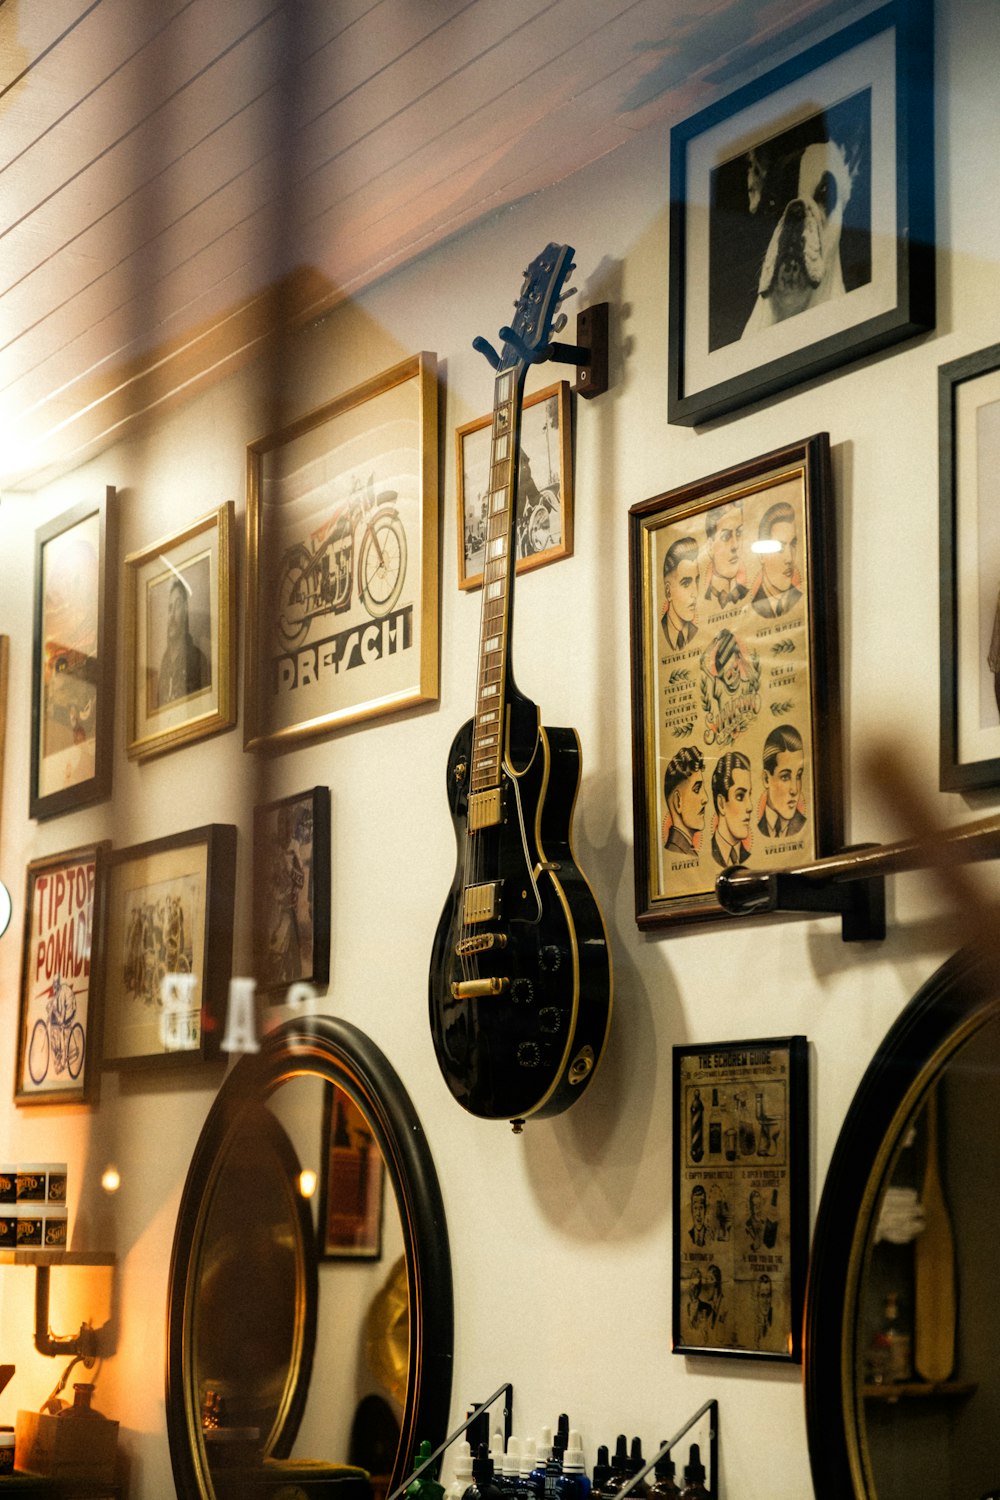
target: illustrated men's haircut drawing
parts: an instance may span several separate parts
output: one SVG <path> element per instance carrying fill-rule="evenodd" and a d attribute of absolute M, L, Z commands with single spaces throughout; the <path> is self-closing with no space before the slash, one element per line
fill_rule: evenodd
<path fill-rule="evenodd" d="M 733 502 L 722 506 L 707 513 L 705 520 L 706 535 L 710 545 L 714 540 L 722 519 L 734 512 L 738 514 L 742 524 L 742 503 L 738 501 Z"/>
<path fill-rule="evenodd" d="M 704 759 L 697 746 L 683 746 L 669 762 L 664 773 L 664 797 L 668 804 L 673 791 L 692 776 L 704 770 Z"/>
<path fill-rule="evenodd" d="M 795 525 L 796 520 L 794 508 L 788 501 L 778 501 L 768 508 L 761 519 L 758 531 L 759 540 L 767 540 L 771 538 L 773 529 L 776 525 L 783 524 Z"/>
<path fill-rule="evenodd" d="M 803 741 L 799 732 L 792 725 L 781 725 L 772 730 L 768 735 L 764 745 L 762 756 L 762 768 L 769 776 L 774 773 L 779 755 L 783 753 L 804 753 Z"/>
<path fill-rule="evenodd" d="M 663 568 L 663 574 L 665 591 L 669 594 L 669 579 L 676 571 L 682 561 L 688 561 L 697 562 L 698 552 L 696 539 L 692 537 L 683 537 L 672 543 L 665 554 Z"/>
<path fill-rule="evenodd" d="M 736 770 L 751 771 L 751 764 L 747 756 L 739 751 L 731 751 L 722 756 L 716 764 L 712 776 L 711 788 L 714 810 L 719 813 L 719 801 L 725 802 L 734 783 Z"/>

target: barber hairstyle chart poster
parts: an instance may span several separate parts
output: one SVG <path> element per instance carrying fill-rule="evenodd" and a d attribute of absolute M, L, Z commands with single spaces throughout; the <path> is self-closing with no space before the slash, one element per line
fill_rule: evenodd
<path fill-rule="evenodd" d="M 96 1032 L 94 1001 L 100 907 L 99 886 L 102 856 L 108 846 L 104 844 L 35 862 L 28 868 L 19 1024 L 19 1041 L 15 1096 L 19 1104 L 82 1100 L 87 1097 L 98 1066 L 91 1053 Z"/>
<path fill-rule="evenodd" d="M 673 1328 L 675 1352 L 706 1352 L 791 1360 L 801 1358 L 799 1331 L 804 1277 L 806 1189 L 806 1041 L 804 1036 L 674 1048 L 674 1273 Z"/>

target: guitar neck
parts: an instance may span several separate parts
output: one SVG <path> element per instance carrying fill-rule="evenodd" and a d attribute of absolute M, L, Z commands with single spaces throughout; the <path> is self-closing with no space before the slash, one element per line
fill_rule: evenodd
<path fill-rule="evenodd" d="M 514 525 L 517 491 L 522 395 L 526 368 L 516 365 L 510 368 L 501 367 L 496 375 L 492 425 L 477 698 L 473 734 L 471 791 L 484 792 L 499 786 L 506 710 L 512 683 L 510 664 L 514 571 Z"/>

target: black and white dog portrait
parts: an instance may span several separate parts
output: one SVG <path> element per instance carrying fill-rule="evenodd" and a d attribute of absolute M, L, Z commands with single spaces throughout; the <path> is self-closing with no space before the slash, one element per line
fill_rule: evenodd
<path fill-rule="evenodd" d="M 871 91 L 864 90 L 730 156 L 712 172 L 709 223 L 709 349 L 744 339 L 848 293 L 871 281 Z"/>
<path fill-rule="evenodd" d="M 841 237 L 845 210 L 850 200 L 856 163 L 852 165 L 842 144 L 834 140 L 811 143 L 801 150 L 770 161 L 765 150 L 748 152 L 747 167 L 748 212 L 777 215 L 761 267 L 755 301 L 744 331 L 749 334 L 844 293 L 845 286 L 841 262 Z"/>

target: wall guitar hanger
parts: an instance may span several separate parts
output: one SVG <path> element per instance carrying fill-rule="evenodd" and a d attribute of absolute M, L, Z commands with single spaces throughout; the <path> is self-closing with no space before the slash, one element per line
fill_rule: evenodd
<path fill-rule="evenodd" d="M 608 345 L 609 303 L 597 303 L 577 313 L 576 344 L 568 344 L 553 340 L 538 349 L 529 348 L 510 327 L 501 327 L 498 335 L 515 349 L 525 364 L 548 362 L 572 364 L 576 366 L 576 381 L 571 389 L 587 400 L 605 393 L 608 388 Z M 501 357 L 485 337 L 477 335 L 471 345 L 485 357 L 494 370 L 498 369 Z M 553 326 L 556 332 L 565 326 L 566 314 L 560 314 Z M 570 289 L 559 301 L 565 300 L 576 289 Z"/>
<path fill-rule="evenodd" d="M 952 829 L 887 845 L 861 845 L 849 847 L 841 853 L 787 871 L 765 872 L 737 866 L 722 872 L 716 880 L 716 894 L 725 911 L 738 916 L 769 911 L 842 914 L 842 940 L 848 942 L 883 940 L 886 934 L 885 907 L 885 875 L 932 867 L 953 866 L 1000 857 L 1000 818 L 994 817 Z"/>

